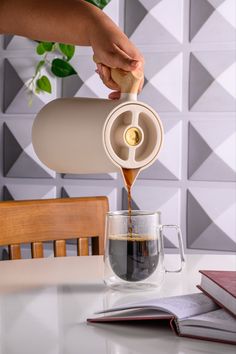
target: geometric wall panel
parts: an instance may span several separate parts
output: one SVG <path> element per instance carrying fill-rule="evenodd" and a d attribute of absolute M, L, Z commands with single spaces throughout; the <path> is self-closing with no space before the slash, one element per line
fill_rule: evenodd
<path fill-rule="evenodd" d="M 181 173 L 182 135 L 182 122 L 175 119 L 170 119 L 164 118 L 162 121 L 164 128 L 165 135 L 164 136 L 164 143 L 157 160 L 154 164 L 149 167 L 141 172 L 138 178 L 143 179 L 177 180 L 181 180 Z"/>
<path fill-rule="evenodd" d="M 81 197 L 102 196 L 107 196 L 109 200 L 109 209 L 112 211 L 117 210 L 117 189 L 113 187 L 101 185 L 99 188 L 97 185 L 84 185 L 80 184 L 82 185 L 66 185 L 62 188 L 61 192 L 61 196 L 62 198 L 73 197 Z"/>
<path fill-rule="evenodd" d="M 164 43 L 181 43 L 183 39 L 183 0 L 174 0 L 176 1 L 168 0 L 144 0 L 140 1 L 134 0 L 125 0 L 125 15 L 124 30 L 127 35 L 134 43 L 142 45 Z"/>
<path fill-rule="evenodd" d="M 30 49 L 35 50 L 36 44 L 38 44 L 34 41 L 24 37 L 15 35 L 4 35 L 4 49 L 9 50 L 15 50 Z"/>
<path fill-rule="evenodd" d="M 182 90 L 183 58 L 182 53 L 171 52 L 169 53 L 144 53 L 145 65 L 145 85 L 138 99 L 147 103 L 159 112 L 166 111 L 172 112 L 173 111 L 182 111 Z"/>
<path fill-rule="evenodd" d="M 47 199 L 56 198 L 56 188 L 55 186 L 45 185 L 46 186 L 38 185 L 25 185 L 19 184 L 21 185 L 7 185 L 3 187 L 3 200 L 19 200 L 40 199 Z"/>
<path fill-rule="evenodd" d="M 189 99 L 189 108 L 193 111 L 235 111 L 236 107 L 236 83 L 235 79 L 236 75 L 236 62 L 235 51 L 230 51 L 218 52 L 212 51 L 207 52 L 201 51 L 203 52 L 195 52 L 190 55 Z"/>
<path fill-rule="evenodd" d="M 50 94 L 42 92 L 38 94 L 34 94 L 33 97 L 32 104 L 29 104 L 30 94 L 27 86 L 30 82 L 34 74 L 37 63 L 36 59 L 28 57 L 27 58 L 7 59 L 4 60 L 4 83 L 3 111 L 6 113 L 26 113 L 24 114 L 36 113 L 47 103 L 52 100 L 56 98 L 56 80 L 44 67 L 41 71 L 42 75 L 50 76 L 51 86 L 52 84 L 52 93 Z M 11 83 L 14 82 L 14 85 Z"/>
<path fill-rule="evenodd" d="M 236 181 L 236 123 L 234 119 L 225 119 L 220 121 L 213 119 L 211 120 L 201 120 L 189 122 L 189 133 L 188 178 L 192 180 L 223 181 Z"/>
<path fill-rule="evenodd" d="M 75 75 L 62 79 L 62 97 L 76 97 L 103 98 L 107 98 L 111 90 L 104 86 L 99 76 L 95 71 L 96 67 L 95 63 L 92 60 L 92 55 L 79 55 L 72 58 L 71 63 L 77 72 L 79 76 Z"/>
<path fill-rule="evenodd" d="M 161 220 L 162 224 L 175 224 L 180 225 L 180 190 L 174 186 L 173 188 L 169 187 L 145 186 L 141 185 L 139 180 L 132 189 L 133 208 L 138 210 L 161 211 Z M 168 247 L 172 247 L 177 245 L 176 240 L 173 240 L 172 233 L 165 229 L 165 235 L 168 241 Z M 128 201 L 126 189 L 123 189 L 122 202 L 122 210 L 127 210 L 127 199 Z"/>
<path fill-rule="evenodd" d="M 191 0 L 190 5 L 190 39 L 194 42 L 214 42 L 231 41 L 235 41 L 236 30 L 236 19 L 235 15 L 236 11 L 236 4 L 235 0 Z"/>
<path fill-rule="evenodd" d="M 10 121 L 4 123 L 3 130 L 3 140 L 4 144 L 3 159 L 3 172 L 5 177 L 32 178 L 54 178 L 56 174 L 41 162 L 36 155 L 33 148 L 31 141 L 31 132 L 33 123 L 31 119 L 19 119 L 15 121 Z"/>
<path fill-rule="evenodd" d="M 187 192 L 187 247 L 195 249 L 216 250 L 229 251 L 236 252 L 236 222 L 235 218 L 236 212 L 236 204 L 235 191 L 234 189 L 197 188 L 190 188 Z"/>
<path fill-rule="evenodd" d="M 115 22 L 118 26 L 119 24 L 119 0 L 113 0 L 108 3 L 103 10 L 103 12 L 111 18 L 113 22 Z"/>

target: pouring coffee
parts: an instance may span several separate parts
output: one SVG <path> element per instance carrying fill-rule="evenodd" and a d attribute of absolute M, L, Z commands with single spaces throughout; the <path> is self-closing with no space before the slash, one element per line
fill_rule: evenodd
<path fill-rule="evenodd" d="M 137 101 L 137 94 L 140 83 L 144 74 L 138 70 L 127 72 L 117 69 L 111 69 L 111 77 L 119 86 L 121 90 L 121 100 L 112 100 L 81 98 L 63 98 L 52 101 L 42 108 L 35 119 L 32 130 L 32 143 L 38 157 L 48 167 L 59 173 L 81 174 L 121 172 L 128 192 L 128 210 L 126 217 L 126 228 L 123 232 L 107 234 L 107 241 L 109 252 L 110 269 L 117 278 L 127 283 L 137 283 L 150 279 L 159 267 L 161 260 L 161 238 L 157 237 L 156 230 L 150 231 L 137 229 L 136 216 L 131 208 L 131 189 L 140 171 L 148 167 L 156 161 L 163 143 L 163 129 L 161 121 L 157 113 L 145 103 Z M 122 269 L 123 264 L 127 264 L 126 270 Z"/>

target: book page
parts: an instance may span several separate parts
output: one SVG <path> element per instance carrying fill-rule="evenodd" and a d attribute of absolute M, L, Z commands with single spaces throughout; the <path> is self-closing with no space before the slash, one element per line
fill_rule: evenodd
<path fill-rule="evenodd" d="M 131 304 L 129 304 L 105 310 L 106 311 L 97 312 L 97 314 L 113 313 L 114 312 L 132 309 L 138 308 L 141 309 L 149 309 L 153 310 L 153 314 L 157 310 L 164 311 L 175 316 L 179 319 L 197 315 L 208 312 L 213 311 L 219 308 L 212 300 L 205 295 L 201 293 L 197 293 L 195 294 L 185 295 L 166 298 L 157 298 Z"/>
<path fill-rule="evenodd" d="M 187 319 L 179 320 L 179 325 L 180 329 L 185 327 L 186 326 L 200 326 L 202 327 L 218 329 L 231 332 L 236 333 L 236 319 L 223 309 L 219 309 L 214 311 L 206 313 L 196 316 L 190 317 Z"/>
<path fill-rule="evenodd" d="M 169 319 L 173 318 L 173 315 L 169 314 L 168 313 L 164 311 L 142 308 L 143 309 L 137 308 L 136 309 L 132 309 L 120 311 L 110 314 L 110 313 L 101 317 L 101 315 L 95 316 L 91 319 L 88 320 L 93 322 L 97 320 L 104 321 L 117 321 L 138 320 L 142 320 L 163 319 Z"/>

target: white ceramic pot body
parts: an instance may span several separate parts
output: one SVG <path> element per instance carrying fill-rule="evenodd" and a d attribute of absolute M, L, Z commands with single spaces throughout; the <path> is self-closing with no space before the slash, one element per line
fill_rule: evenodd
<path fill-rule="evenodd" d="M 32 130 L 32 142 L 36 153 L 40 160 L 51 169 L 59 173 L 84 174 L 117 172 L 122 168 L 136 168 L 143 169 L 149 166 L 157 159 L 163 140 L 163 127 L 158 115 L 152 108 L 141 102 L 135 101 L 136 95 L 129 94 L 123 95 L 121 100 L 116 100 L 81 98 L 65 98 L 53 100 L 40 111 L 35 119 Z"/>

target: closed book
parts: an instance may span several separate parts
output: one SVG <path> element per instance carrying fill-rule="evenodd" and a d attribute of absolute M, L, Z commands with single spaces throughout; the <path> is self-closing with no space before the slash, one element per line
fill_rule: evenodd
<path fill-rule="evenodd" d="M 236 344 L 236 319 L 221 308 L 213 301 L 209 297 L 202 293 L 190 294 L 165 298 L 156 298 L 143 301 L 138 303 L 128 304 L 103 310 L 96 313 L 94 317 L 86 320 L 91 323 L 100 323 L 136 321 L 145 321 L 150 320 L 166 323 L 166 320 L 169 320 L 170 326 L 175 333 L 180 336 L 222 342 L 232 344 Z"/>
<path fill-rule="evenodd" d="M 211 298 L 220 306 L 229 311 L 232 315 L 236 317 L 236 271 L 224 271 L 204 270 L 200 270 L 201 276 L 201 282 L 198 288 Z"/>

